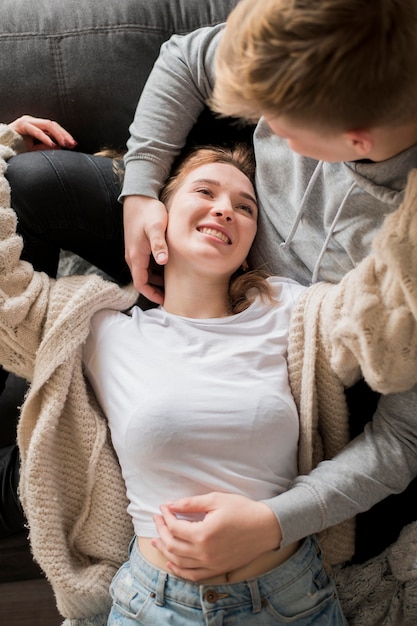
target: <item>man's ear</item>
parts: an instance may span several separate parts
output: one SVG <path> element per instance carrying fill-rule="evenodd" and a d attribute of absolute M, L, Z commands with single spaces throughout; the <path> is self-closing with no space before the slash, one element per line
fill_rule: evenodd
<path fill-rule="evenodd" d="M 353 130 L 342 133 L 345 139 L 353 150 L 357 153 L 359 157 L 363 158 L 369 155 L 372 150 L 374 146 L 374 139 L 371 132 L 366 130 Z"/>

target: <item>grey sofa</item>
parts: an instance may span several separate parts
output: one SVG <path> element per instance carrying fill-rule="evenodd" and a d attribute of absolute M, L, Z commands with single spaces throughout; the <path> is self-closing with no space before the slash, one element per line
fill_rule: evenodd
<path fill-rule="evenodd" d="M 36 0 L 3 0 L 0 4 L 0 121 L 8 122 L 25 113 L 56 119 L 76 137 L 81 151 L 93 152 L 105 145 L 115 147 L 124 146 L 139 95 L 160 49 L 161 44 L 174 33 L 186 33 L 199 27 L 223 21 L 239 0 Z"/>

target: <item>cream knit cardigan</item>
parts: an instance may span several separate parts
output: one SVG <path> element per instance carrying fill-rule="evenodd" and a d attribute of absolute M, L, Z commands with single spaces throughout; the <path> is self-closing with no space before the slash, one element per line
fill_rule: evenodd
<path fill-rule="evenodd" d="M 11 148 L 0 145 L 0 361 L 3 367 L 32 382 L 20 414 L 18 441 L 22 458 L 20 494 L 29 525 L 33 553 L 52 585 L 60 613 L 69 620 L 107 613 L 110 605 L 109 584 L 116 570 L 127 557 L 127 547 L 134 530 L 126 510 L 125 490 L 119 467 L 110 442 L 106 421 L 82 373 L 82 345 L 89 331 L 89 322 L 95 312 L 106 307 L 124 311 L 135 303 L 138 295 L 132 287 L 123 289 L 94 275 L 69 277 L 53 280 L 19 259 L 23 243 L 16 233 L 16 216 L 10 205 L 9 187 L 4 175 L 7 159 L 14 155 Z M 344 385 L 353 383 L 362 371 L 370 384 L 382 392 L 407 388 L 415 382 L 417 341 L 415 284 L 416 262 L 413 241 L 417 242 L 416 217 L 417 171 L 411 175 L 405 202 L 395 214 L 388 217 L 375 245 L 375 255 L 364 261 L 338 285 L 320 284 L 306 291 L 297 304 L 290 331 L 289 360 L 290 380 L 300 413 L 300 472 L 306 473 L 323 458 L 331 458 L 348 440 L 347 412 L 343 393 Z M 323 538 L 325 553 L 330 564 L 342 561 L 353 555 L 354 528 L 351 520 L 327 532 Z M 21 138 L 0 124 L 0 143 L 12 146 Z M 393 363 L 397 376 L 393 381 Z"/>

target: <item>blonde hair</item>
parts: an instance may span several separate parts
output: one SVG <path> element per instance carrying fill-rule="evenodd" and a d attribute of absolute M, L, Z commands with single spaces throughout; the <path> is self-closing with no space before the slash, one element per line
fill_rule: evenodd
<path fill-rule="evenodd" d="M 197 146 L 181 156 L 174 166 L 171 174 L 161 192 L 160 200 L 168 207 L 170 199 L 181 185 L 190 172 L 200 166 L 212 163 L 223 163 L 232 165 L 242 172 L 251 182 L 254 187 L 255 171 L 255 163 L 252 149 L 244 144 L 238 144 L 232 147 L 212 146 Z M 246 271 L 241 268 L 232 275 L 229 285 L 230 305 L 230 313 L 236 314 L 246 309 L 258 295 L 276 305 L 270 284 L 266 280 L 268 274 L 260 270 Z"/>
<path fill-rule="evenodd" d="M 262 113 L 290 116 L 293 121 L 304 122 L 335 130 L 367 128 L 385 124 L 392 125 L 409 120 L 417 111 L 417 0 L 241 0 L 229 16 L 216 56 L 216 82 L 211 104 L 213 109 L 221 114 L 257 121 Z"/>

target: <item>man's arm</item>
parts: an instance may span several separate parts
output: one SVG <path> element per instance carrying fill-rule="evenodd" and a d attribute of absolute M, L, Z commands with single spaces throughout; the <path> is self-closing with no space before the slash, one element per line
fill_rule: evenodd
<path fill-rule="evenodd" d="M 128 141 L 128 151 L 125 157 L 125 175 L 121 198 L 124 202 L 125 254 L 136 288 L 151 300 L 161 302 L 162 298 L 149 283 L 148 265 L 151 251 L 157 263 L 166 263 L 168 253 L 165 240 L 166 216 L 158 199 L 160 189 L 170 172 L 173 161 L 184 146 L 188 135 L 198 118 L 212 92 L 214 81 L 214 56 L 223 26 L 200 29 L 185 36 L 174 36 L 162 46 L 160 55 L 150 75 L 140 98 L 130 131 L 131 135 Z"/>
<path fill-rule="evenodd" d="M 416 426 L 417 386 L 410 391 L 381 397 L 373 420 L 366 425 L 364 432 L 349 443 L 340 453 L 330 460 L 322 462 L 307 475 L 297 477 L 290 486 L 289 490 L 276 498 L 267 501 L 279 521 L 283 537 L 282 546 L 309 534 L 319 532 L 371 508 L 375 504 L 391 494 L 402 492 L 417 474 L 417 430 Z"/>

